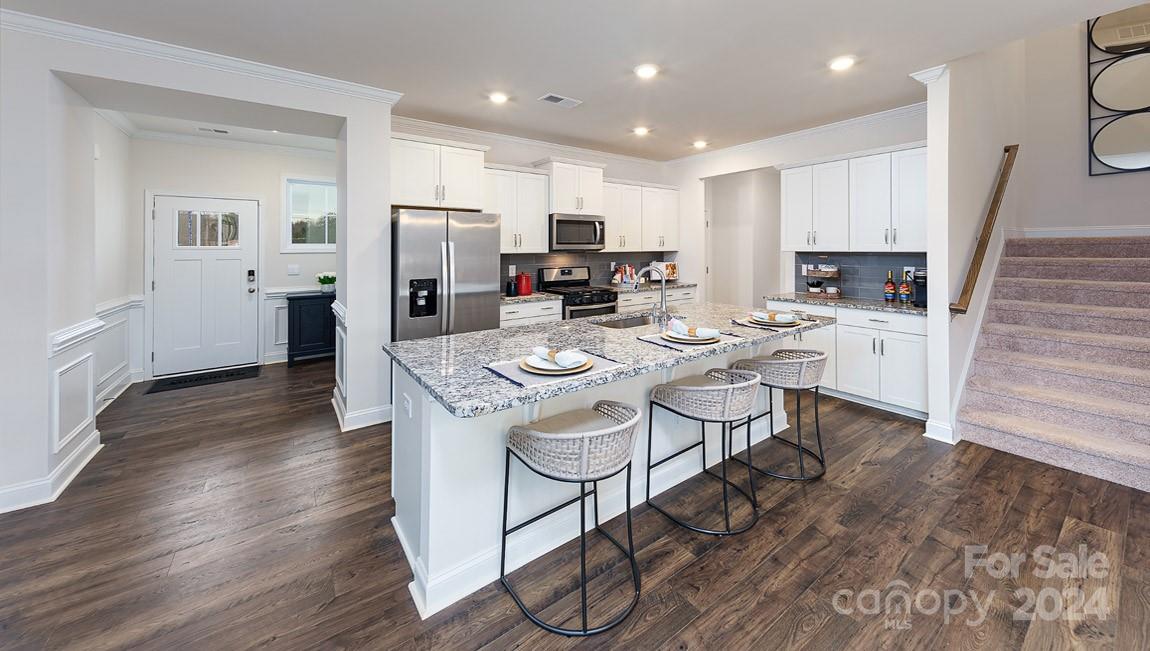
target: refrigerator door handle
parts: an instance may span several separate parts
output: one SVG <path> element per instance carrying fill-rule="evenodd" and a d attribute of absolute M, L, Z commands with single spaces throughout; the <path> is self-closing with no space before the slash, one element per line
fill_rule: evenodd
<path fill-rule="evenodd" d="M 444 240 L 441 244 L 441 284 L 440 292 L 444 300 L 441 302 L 441 334 L 448 334 L 450 326 L 448 312 L 453 301 L 452 287 L 449 284 L 450 263 L 448 249 L 448 243 Z"/>
<path fill-rule="evenodd" d="M 449 284 L 450 290 L 450 297 L 448 305 L 448 334 L 453 333 L 455 329 L 456 288 L 455 241 L 451 241 L 447 243 L 450 280 Z"/>

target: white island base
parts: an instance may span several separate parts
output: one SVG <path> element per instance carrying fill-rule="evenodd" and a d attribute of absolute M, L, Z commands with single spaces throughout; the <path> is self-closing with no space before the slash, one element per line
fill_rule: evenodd
<path fill-rule="evenodd" d="M 472 418 L 454 417 L 404 370 L 393 363 L 392 490 L 396 511 L 392 523 L 415 576 L 408 586 L 421 616 L 428 617 L 498 579 L 506 439 L 508 428 L 572 409 L 589 407 L 602 398 L 638 405 L 645 415 L 638 428 L 632 471 L 632 507 L 644 503 L 646 487 L 648 397 L 652 386 L 715 368 L 727 368 L 737 360 L 768 353 L 777 346 L 762 344 L 672 367 L 619 380 L 530 404 Z M 573 505 L 510 536 L 506 565 L 509 572 L 578 536 L 579 516 L 577 505 Z M 542 478 L 513 460 L 509 503 L 509 527 L 578 495 L 578 486 Z M 653 445 L 656 460 L 699 440 L 699 424 L 659 408 L 653 424 Z M 700 455 L 693 451 L 661 465 L 652 472 L 652 496 L 701 473 Z M 605 522 L 624 512 L 624 472 L 601 483 L 600 517 Z M 706 465 L 720 461 L 719 424 L 708 426 Z M 775 391 L 773 433 L 787 428 L 781 391 Z M 752 441 L 757 442 L 769 436 L 766 418 L 752 424 Z M 734 451 L 745 449 L 745 430 L 739 429 L 734 435 Z M 755 414 L 764 413 L 767 402 L 766 389 L 761 389 Z M 588 509 L 588 531 L 594 525 Z M 492 375 L 491 382 L 507 381 Z"/>

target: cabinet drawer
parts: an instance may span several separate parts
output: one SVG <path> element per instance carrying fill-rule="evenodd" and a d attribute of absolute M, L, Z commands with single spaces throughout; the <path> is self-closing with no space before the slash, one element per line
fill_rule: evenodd
<path fill-rule="evenodd" d="M 819 316 L 831 317 L 832 318 L 836 317 L 836 308 L 829 306 L 812 305 L 771 300 L 767 302 L 767 309 L 773 311 L 797 311 Z"/>
<path fill-rule="evenodd" d="M 499 328 L 504 328 L 518 326 L 562 321 L 561 314 L 555 314 L 553 315 L 546 315 L 522 318 L 501 319 Z"/>
<path fill-rule="evenodd" d="M 668 302 L 690 302 L 694 300 L 696 292 L 695 288 L 684 288 L 686 289 L 668 290 L 667 293 L 667 298 Z M 658 295 L 657 291 L 652 293 L 657 299 Z"/>
<path fill-rule="evenodd" d="M 838 323 L 848 325 L 881 330 L 923 335 L 927 334 L 927 322 L 925 317 L 914 315 L 892 313 L 868 310 L 861 310 L 845 308 L 838 308 L 837 313 Z"/>
<path fill-rule="evenodd" d="M 562 319 L 562 301 L 541 301 L 543 302 L 524 303 L 505 305 L 500 306 L 500 321 L 532 318 L 546 316 L 551 316 Z"/>

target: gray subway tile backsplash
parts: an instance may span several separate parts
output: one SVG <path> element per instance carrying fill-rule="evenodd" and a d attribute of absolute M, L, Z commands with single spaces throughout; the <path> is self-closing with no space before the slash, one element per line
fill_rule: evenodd
<path fill-rule="evenodd" d="M 896 283 L 901 277 L 903 267 L 925 268 L 927 264 L 926 255 L 922 253 L 796 253 L 795 280 L 796 291 L 805 291 L 807 278 L 802 275 L 802 264 L 836 264 L 840 270 L 839 280 L 825 279 L 824 286 L 838 286 L 842 290 L 844 297 L 878 299 L 883 299 L 883 288 L 888 270 L 893 271 Z"/>
<path fill-rule="evenodd" d="M 516 272 L 528 272 L 532 278 L 533 287 L 538 288 L 538 269 L 549 267 L 572 266 L 590 266 L 591 283 L 595 285 L 607 285 L 612 277 L 611 263 L 632 265 L 639 269 L 653 261 L 669 259 L 664 252 L 629 252 L 627 253 L 557 253 L 535 254 L 501 254 L 501 276 L 503 280 L 501 287 L 510 279 L 508 275 L 508 265 L 516 265 Z"/>

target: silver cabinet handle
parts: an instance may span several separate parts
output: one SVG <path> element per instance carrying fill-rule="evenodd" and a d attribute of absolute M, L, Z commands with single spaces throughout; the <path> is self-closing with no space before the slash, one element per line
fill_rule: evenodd
<path fill-rule="evenodd" d="M 442 186 L 441 187 L 441 200 L 446 200 L 446 186 L 444 185 Z"/>
<path fill-rule="evenodd" d="M 811 232 L 807 230 L 806 237 L 806 243 L 808 246 L 811 245 Z"/>
<path fill-rule="evenodd" d="M 884 229 L 884 244 L 889 244 L 889 229 Z"/>
<path fill-rule="evenodd" d="M 817 231 L 812 231 L 812 244 L 817 245 Z"/>
<path fill-rule="evenodd" d="M 546 311 L 553 310 L 556 308 L 553 306 L 546 306 L 548 307 L 543 307 L 539 308 L 541 312 L 542 311 Z"/>
<path fill-rule="evenodd" d="M 510 315 L 517 314 L 520 312 L 517 310 L 510 310 L 503 313 L 506 315 Z"/>
<path fill-rule="evenodd" d="M 897 228 L 893 228 L 893 237 L 892 242 L 893 244 L 897 244 Z"/>
<path fill-rule="evenodd" d="M 876 339 L 872 337 L 872 354 L 874 354 L 877 352 L 876 349 Z"/>
<path fill-rule="evenodd" d="M 880 355 L 885 355 L 885 340 L 880 340 Z"/>
<path fill-rule="evenodd" d="M 877 323 L 889 323 L 889 321 L 887 320 L 872 318 L 868 318 L 868 322 L 869 321 Z"/>

